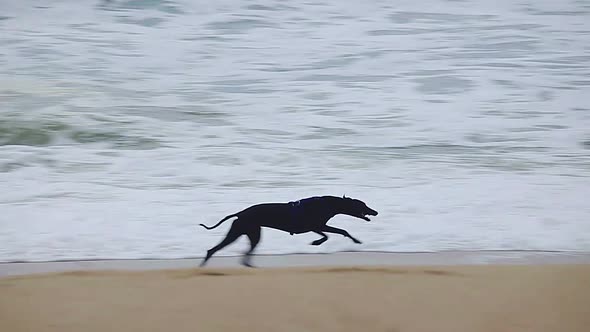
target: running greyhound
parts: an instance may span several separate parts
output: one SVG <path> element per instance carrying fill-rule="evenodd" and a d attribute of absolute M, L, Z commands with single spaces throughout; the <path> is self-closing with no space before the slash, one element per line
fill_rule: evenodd
<path fill-rule="evenodd" d="M 291 235 L 312 232 L 319 234 L 321 238 L 312 242 L 311 245 L 322 245 L 329 237 L 324 233 L 333 233 L 340 234 L 351 239 L 355 243 L 362 243 L 352 236 L 345 230 L 325 225 L 331 218 L 339 214 L 343 214 L 370 221 L 367 215 L 376 216 L 378 212 L 370 208 L 360 200 L 346 197 L 322 196 L 302 199 L 294 202 L 282 203 L 266 203 L 254 205 L 234 214 L 228 215 L 211 228 L 201 223 L 200 225 L 209 230 L 214 229 L 230 218 L 237 217 L 224 239 L 218 244 L 209 250 L 201 265 L 202 266 L 218 251 L 238 239 L 241 235 L 245 235 L 249 238 L 251 247 L 245 254 L 242 261 L 243 265 L 252 267 L 250 262 L 251 256 L 260 239 L 262 226 L 289 232 Z"/>

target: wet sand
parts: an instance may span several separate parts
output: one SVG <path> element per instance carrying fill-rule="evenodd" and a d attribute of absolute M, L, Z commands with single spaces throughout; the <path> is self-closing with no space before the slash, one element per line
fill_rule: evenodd
<path fill-rule="evenodd" d="M 312 331 L 450 331 L 586 331 L 590 325 L 590 266 L 587 255 L 559 257 L 549 254 L 537 254 L 535 259 L 512 256 L 469 263 L 460 255 L 450 259 L 439 254 L 413 258 L 391 254 L 361 253 L 335 255 L 256 257 L 258 264 L 268 266 L 252 270 L 232 266 L 236 258 L 227 258 L 227 267 L 220 266 L 224 259 L 217 260 L 217 264 L 205 269 L 178 267 L 193 261 L 150 261 L 146 261 L 129 269 L 124 269 L 125 261 L 112 262 L 88 268 L 57 268 L 50 272 L 51 263 L 36 263 L 37 270 L 25 274 L 21 264 L 20 273 L 15 273 L 18 264 L 0 264 L 4 277 L 0 278 L 0 331 Z M 420 264 L 438 256 L 439 264 Z M 279 267 L 267 267 L 273 262 L 283 262 Z M 403 264 L 407 259 L 416 264 Z M 357 264 L 360 259 L 368 264 Z"/>

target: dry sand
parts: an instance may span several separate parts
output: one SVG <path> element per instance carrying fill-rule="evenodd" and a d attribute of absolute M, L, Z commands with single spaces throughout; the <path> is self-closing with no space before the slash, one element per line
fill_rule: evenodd
<path fill-rule="evenodd" d="M 189 269 L 138 271 L 83 271 L 0 278 L 0 331 L 12 332 L 25 331 L 93 332 L 122 331 L 294 331 L 369 331 L 408 332 L 415 331 L 458 332 L 547 331 L 590 332 L 590 265 L 542 264 L 534 265 L 315 267 L 247 269 L 231 268 Z"/>

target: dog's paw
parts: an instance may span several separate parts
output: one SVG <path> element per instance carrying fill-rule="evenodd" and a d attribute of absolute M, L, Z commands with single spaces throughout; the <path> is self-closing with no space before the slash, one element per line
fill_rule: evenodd
<path fill-rule="evenodd" d="M 241 260 L 243 261 L 241 262 L 243 266 L 250 268 L 255 268 L 257 267 L 253 265 L 249 259 L 243 259 L 245 260 Z"/>
<path fill-rule="evenodd" d="M 310 245 L 312 245 L 316 246 L 320 245 L 324 242 L 326 241 L 322 239 L 317 239 L 319 240 L 316 240 L 310 243 Z"/>
<path fill-rule="evenodd" d="M 353 239 L 353 242 L 357 244 L 362 244 L 362 242 L 361 241 L 357 239 Z"/>

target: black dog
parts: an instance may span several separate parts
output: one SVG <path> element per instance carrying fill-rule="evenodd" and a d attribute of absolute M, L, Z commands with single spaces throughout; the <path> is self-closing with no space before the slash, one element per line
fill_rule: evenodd
<path fill-rule="evenodd" d="M 362 201 L 345 197 L 323 196 L 303 199 L 295 202 L 283 203 L 265 203 L 252 206 L 240 212 L 227 216 L 215 225 L 211 227 L 199 224 L 209 230 L 217 227 L 229 218 L 238 217 L 233 223 L 227 235 L 219 244 L 207 251 L 207 255 L 201 265 L 202 266 L 219 250 L 232 243 L 240 236 L 245 234 L 250 239 L 251 247 L 245 254 L 242 263 L 250 267 L 250 256 L 260 241 L 261 227 L 268 227 L 288 232 L 292 235 L 310 232 L 315 232 L 323 237 L 314 241 L 311 245 L 319 245 L 325 242 L 328 238 L 325 233 L 337 233 L 349 238 L 356 243 L 362 243 L 352 236 L 345 230 L 325 225 L 334 215 L 343 214 L 370 221 L 367 215 L 376 216 L 378 212 L 370 208 Z"/>

